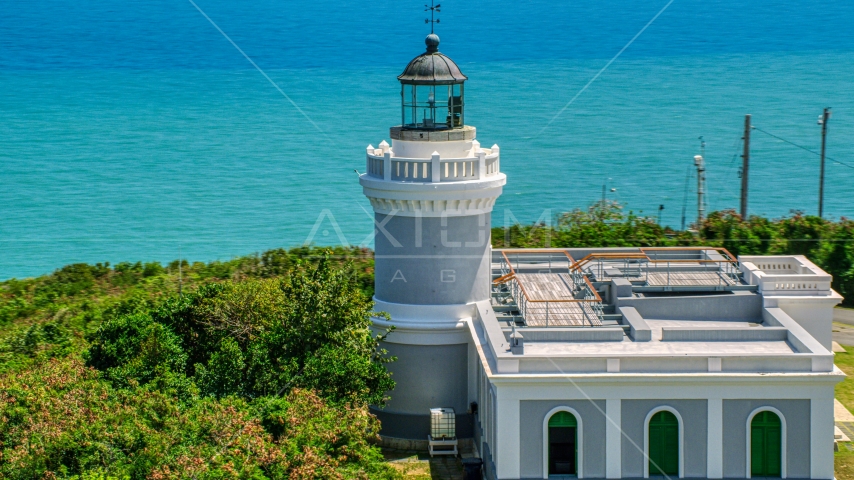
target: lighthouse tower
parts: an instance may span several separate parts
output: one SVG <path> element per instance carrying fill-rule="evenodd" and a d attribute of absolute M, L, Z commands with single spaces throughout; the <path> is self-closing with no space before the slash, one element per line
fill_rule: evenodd
<path fill-rule="evenodd" d="M 475 315 L 475 303 L 490 300 L 491 256 L 490 228 L 492 208 L 507 179 L 499 170 L 499 147 L 483 148 L 476 139 L 476 128 L 465 124 L 464 82 L 468 79 L 451 59 L 439 52 L 439 37 L 432 33 L 426 37 L 426 52 L 414 58 L 398 78 L 401 84 L 401 124 L 390 128 L 391 145 L 384 140 L 376 147 L 368 146 L 366 172 L 359 179 L 375 213 L 375 310 L 389 313 L 390 320 L 374 319 L 375 327 L 395 326 L 395 331 L 388 336 L 385 348 L 399 359 L 389 365 L 397 384 L 385 409 L 374 411 L 382 419 L 384 436 L 423 439 L 429 432 L 429 408 L 453 407 L 457 414 L 457 436 L 471 436 L 470 407 L 470 365 L 476 365 L 466 320 Z"/>

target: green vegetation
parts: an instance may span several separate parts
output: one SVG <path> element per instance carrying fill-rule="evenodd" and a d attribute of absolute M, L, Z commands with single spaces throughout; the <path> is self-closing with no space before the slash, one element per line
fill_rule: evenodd
<path fill-rule="evenodd" d="M 80 478 L 294 478 L 373 478 L 392 477 L 393 473 L 382 463 L 378 451 L 366 442 L 378 432 L 378 422 L 362 407 L 332 407 L 309 391 L 293 389 L 283 398 L 266 397 L 252 401 L 234 397 L 219 399 L 200 397 L 184 402 L 156 388 L 115 388 L 101 379 L 99 372 L 72 358 L 50 360 L 37 367 L 2 377 L 0 440 L 3 448 L 0 460 L 0 477 L 14 479 L 80 476 Z"/>
<path fill-rule="evenodd" d="M 23 280 L 11 279 L 0 283 L 0 372 L 22 368 L 53 357 L 63 357 L 73 352 L 81 352 L 88 348 L 88 338 L 95 334 L 103 321 L 125 314 L 154 308 L 157 304 L 180 290 L 190 294 L 204 284 L 230 281 L 238 283 L 246 280 L 283 278 L 298 265 L 316 264 L 328 250 L 330 261 L 338 266 L 368 299 L 373 295 L 373 256 L 370 250 L 338 247 L 330 250 L 304 247 L 290 250 L 276 249 L 257 255 L 237 258 L 226 262 L 192 263 L 174 261 L 165 267 L 157 263 L 121 263 L 112 267 L 108 264 L 74 264 L 66 266 L 49 275 Z"/>
<path fill-rule="evenodd" d="M 848 377 L 838 384 L 835 389 L 835 398 L 838 400 L 850 411 L 854 410 L 854 354 L 848 352 L 854 351 L 854 347 L 848 346 L 844 346 L 846 352 L 835 354 L 834 362 Z M 835 474 L 837 479 L 842 480 L 849 480 L 854 479 L 854 451 L 850 450 L 846 445 L 840 444 L 839 449 L 835 454 Z"/>
<path fill-rule="evenodd" d="M 155 384 L 159 389 L 173 390 L 180 396 L 192 395 L 195 386 L 201 396 L 254 398 L 277 395 L 288 386 L 310 388 L 329 401 L 384 404 L 384 393 L 394 387 L 384 366 L 386 360 L 369 330 L 372 303 L 349 279 L 344 271 L 332 268 L 325 258 L 315 267 L 294 269 L 288 277 L 271 279 L 246 279 L 240 282 L 227 281 L 207 284 L 188 294 L 168 297 L 153 308 L 133 304 L 127 307 L 128 313 L 105 320 L 93 337 L 93 343 L 85 356 L 88 365 L 100 370 L 117 387 Z"/>
<path fill-rule="evenodd" d="M 834 455 L 834 472 L 836 480 L 849 480 L 854 479 L 854 451 L 849 450 L 843 446 Z"/>
<path fill-rule="evenodd" d="M 371 443 L 379 429 L 378 420 L 368 413 L 367 404 L 382 404 L 394 384 L 384 365 L 389 359 L 369 329 L 373 261 L 368 250 L 338 249 L 329 256 L 316 249 L 295 249 L 207 264 L 180 265 L 176 262 L 165 268 L 158 264 L 71 265 L 43 278 L 0 282 L 0 478 L 394 478 L 398 475 Z"/>
<path fill-rule="evenodd" d="M 587 210 L 578 209 L 558 216 L 552 225 L 514 225 L 507 228 L 493 228 L 492 234 L 494 247 L 641 247 L 702 245 L 726 248 L 735 255 L 762 255 L 791 254 L 804 255 L 833 276 L 833 288 L 845 297 L 845 305 L 854 306 L 854 220 L 843 218 L 836 222 L 795 212 L 790 216 L 774 220 L 753 216 L 745 220 L 732 210 L 712 212 L 694 232 L 677 231 L 661 227 L 654 218 L 625 213 L 620 204 L 613 202 L 595 203 Z"/>
<path fill-rule="evenodd" d="M 854 353 L 849 353 L 854 351 L 854 347 L 850 346 L 843 346 L 847 352 L 836 353 L 834 357 L 834 364 L 842 370 L 848 376 L 835 387 L 835 398 L 848 408 L 850 411 L 854 411 Z"/>

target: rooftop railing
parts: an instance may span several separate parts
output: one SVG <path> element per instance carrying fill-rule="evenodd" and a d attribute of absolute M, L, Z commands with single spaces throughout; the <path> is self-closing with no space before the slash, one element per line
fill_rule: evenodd
<path fill-rule="evenodd" d="M 601 326 L 603 315 L 602 299 L 594 287 L 582 272 L 570 270 L 574 260 L 565 250 L 555 250 L 551 251 L 538 249 L 528 252 L 521 250 L 502 253 L 500 268 L 501 275 L 492 282 L 496 285 L 506 285 L 520 312 L 527 326 Z"/>
<path fill-rule="evenodd" d="M 654 248 L 641 248 L 639 253 L 592 253 L 571 265 L 571 270 L 591 274 L 598 282 L 613 277 L 622 277 L 644 284 L 649 287 L 660 287 L 666 290 L 678 287 L 712 287 L 721 289 L 741 284 L 739 265 L 735 256 L 723 248 L 689 247 L 658 247 Z"/>

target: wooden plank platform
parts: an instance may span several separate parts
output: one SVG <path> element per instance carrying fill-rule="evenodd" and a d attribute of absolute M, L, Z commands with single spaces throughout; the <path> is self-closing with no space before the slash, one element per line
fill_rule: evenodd
<path fill-rule="evenodd" d="M 524 287 L 528 300 L 526 304 L 525 321 L 528 326 L 580 326 L 601 325 L 601 322 L 593 309 L 591 304 L 586 302 L 566 302 L 575 299 L 574 292 L 575 286 L 569 273 L 517 273 L 515 277 L 517 282 Z"/>
<path fill-rule="evenodd" d="M 589 304 L 560 302 L 560 303 L 549 302 L 547 309 L 545 303 L 533 303 L 529 302 L 525 318 L 526 325 L 533 327 L 556 326 L 600 326 L 601 322 Z M 583 307 L 588 311 L 586 317 L 582 309 Z"/>
<path fill-rule="evenodd" d="M 528 300 L 566 300 L 573 299 L 573 289 L 574 285 L 568 274 L 517 273 L 515 277 L 528 295 Z"/>

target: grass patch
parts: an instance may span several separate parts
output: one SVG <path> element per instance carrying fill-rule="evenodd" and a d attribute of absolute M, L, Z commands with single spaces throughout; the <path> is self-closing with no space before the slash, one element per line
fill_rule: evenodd
<path fill-rule="evenodd" d="M 848 377 L 837 385 L 835 389 L 835 396 L 844 406 L 850 410 L 854 409 L 854 352 L 854 347 L 848 346 L 842 346 L 846 349 L 846 353 L 835 353 L 834 362 Z M 839 480 L 854 480 L 854 452 L 847 447 L 852 443 L 839 443 L 839 452 L 835 452 L 834 459 L 834 465 L 835 477 Z"/>
<path fill-rule="evenodd" d="M 842 346 L 846 349 L 846 353 L 835 353 L 834 363 L 849 377 L 835 386 L 835 397 L 847 408 L 851 411 L 854 411 L 854 352 L 854 347 L 850 346 Z"/>
<path fill-rule="evenodd" d="M 431 480 L 433 477 L 431 470 L 430 457 L 425 454 L 413 452 L 390 449 L 383 449 L 382 453 L 386 462 L 390 465 L 407 480 Z"/>
<path fill-rule="evenodd" d="M 420 452 L 391 449 L 383 449 L 382 452 L 385 462 L 397 471 L 405 480 L 445 480 L 463 478 L 463 468 L 460 457 L 443 455 L 431 457 L 425 452 Z"/>
<path fill-rule="evenodd" d="M 854 479 L 854 452 L 848 449 L 845 444 L 840 444 L 840 450 L 834 454 L 834 464 L 835 476 L 837 480 L 849 480 Z"/>
<path fill-rule="evenodd" d="M 431 480 L 433 477 L 431 473 L 430 463 L 426 461 L 415 460 L 391 463 L 392 467 L 400 473 L 406 480 Z M 852 467 L 854 470 L 854 456 L 852 456 Z"/>

